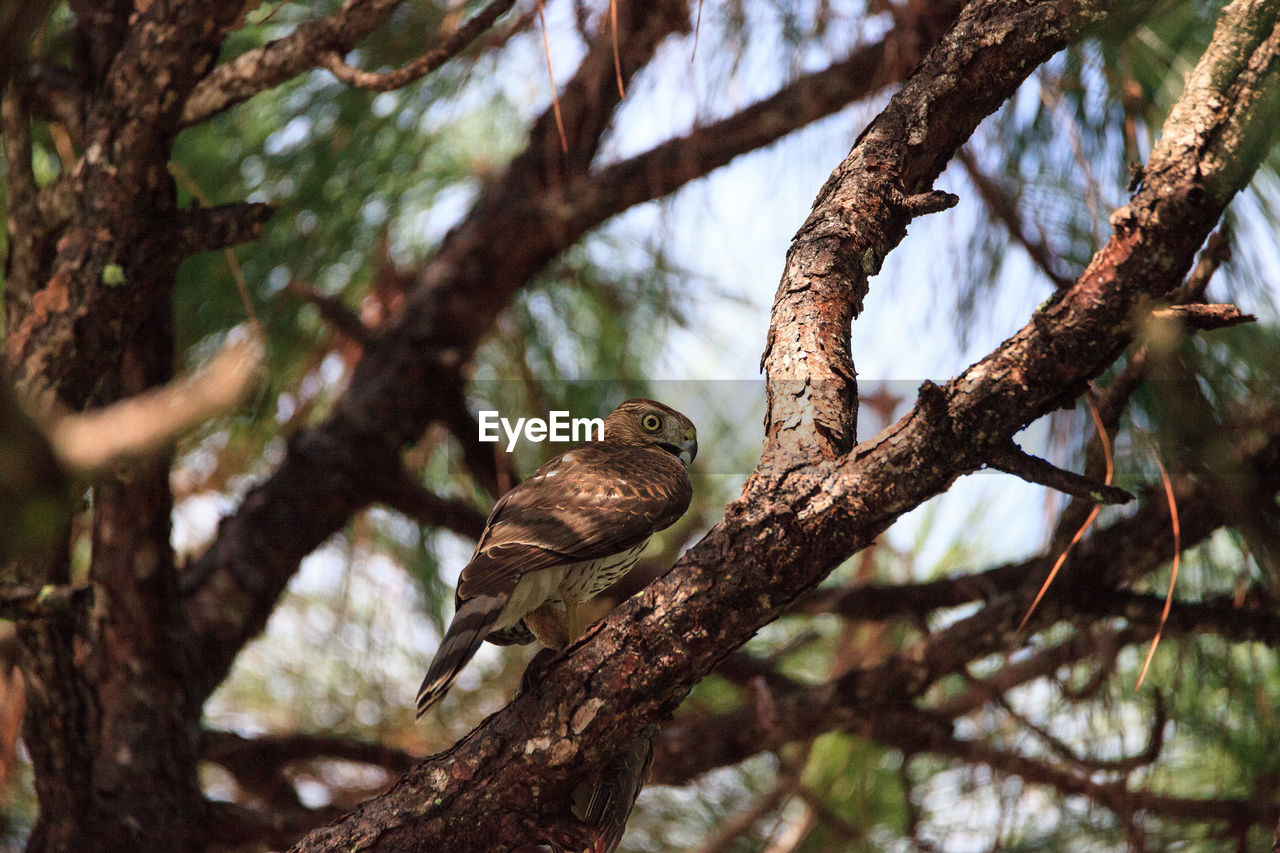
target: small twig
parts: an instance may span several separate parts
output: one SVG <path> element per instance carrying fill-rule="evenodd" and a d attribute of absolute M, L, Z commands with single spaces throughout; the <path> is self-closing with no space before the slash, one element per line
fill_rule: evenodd
<path fill-rule="evenodd" d="M 749 831 L 758 822 L 766 816 L 778 810 L 794 793 L 795 789 L 799 784 L 799 778 L 794 776 L 780 777 L 772 789 L 760 796 L 744 810 L 728 818 L 716 833 L 700 849 L 700 853 L 723 853 L 733 848 L 740 837 Z"/>
<path fill-rule="evenodd" d="M 957 154 L 957 159 L 964 168 L 988 211 L 1000 221 L 1011 236 L 1059 290 L 1069 287 L 1073 282 L 1071 278 L 1058 272 L 1058 259 L 1045 243 L 1032 237 L 1028 234 L 1017 208 L 1016 199 L 1012 197 L 994 180 L 982 171 L 967 148 L 962 148 Z"/>
<path fill-rule="evenodd" d="M 281 9 L 290 4 L 294 0 L 280 0 L 271 11 L 257 22 L 258 26 L 264 24 L 270 21 Z"/>
<path fill-rule="evenodd" d="M 69 615 L 92 604 L 94 594 L 92 585 L 88 584 L 45 585 L 37 589 L 14 587 L 0 591 L 0 618 L 11 620 L 27 620 Z"/>
<path fill-rule="evenodd" d="M 228 211 L 224 216 L 237 216 L 237 230 L 224 238 L 222 243 L 224 259 L 227 264 L 248 319 L 256 336 L 265 341 L 265 333 L 254 308 L 248 286 L 238 259 L 230 245 L 257 237 L 261 230 L 261 223 L 274 212 L 274 207 L 268 204 L 210 206 L 210 200 L 187 170 L 178 161 L 169 161 L 169 171 L 174 177 L 192 196 L 205 206 L 202 211 Z M 214 244 L 200 245 L 194 244 L 188 248 L 193 252 L 217 248 Z M 187 214 L 193 218 L 193 223 L 199 224 L 198 212 L 192 211 Z M 232 239 L 241 235 L 244 239 Z"/>
<path fill-rule="evenodd" d="M 699 40 L 703 1 L 699 0 L 695 24 L 695 38 L 690 60 L 691 62 L 695 59 Z"/>
<path fill-rule="evenodd" d="M 492 27 L 497 20 L 514 5 L 515 0 L 495 0 L 452 33 L 437 47 L 402 67 L 393 71 L 381 73 L 365 71 L 347 64 L 337 50 L 324 52 L 320 58 L 320 64 L 342 82 L 360 89 L 383 92 L 400 88 L 425 76 L 443 65 L 466 48 L 481 35 Z"/>
<path fill-rule="evenodd" d="M 1089 528 L 1099 513 L 1100 505 L 1095 504 L 1085 520 L 1077 530 L 1068 544 L 1062 551 L 1020 623 L 1018 628 L 1019 632 L 1024 628 L 1063 565 L 1071 551 Z M 1106 468 L 1105 485 L 1110 485 L 1114 472 L 1114 462 L 1110 439 L 1097 407 L 1091 396 L 1086 395 L 1086 401 L 1104 451 Z"/>
<path fill-rule="evenodd" d="M 620 98 L 625 99 L 626 95 L 622 73 L 618 37 L 618 17 L 617 0 L 610 0 L 610 19 L 613 53 L 616 82 Z"/>
<path fill-rule="evenodd" d="M 315 306 L 323 318 L 339 331 L 363 347 L 368 345 L 373 338 L 372 330 L 362 322 L 358 316 L 341 300 L 335 297 L 324 295 L 291 279 L 284 288 L 284 292 Z"/>
<path fill-rule="evenodd" d="M 1069 763 L 1085 769 L 1092 773 L 1127 773 L 1140 767 L 1152 764 L 1158 758 L 1164 743 L 1164 727 L 1167 720 L 1167 714 L 1160 693 L 1155 693 L 1155 711 L 1149 731 L 1146 746 L 1138 753 L 1113 759 L 1094 758 L 1076 753 L 1072 747 L 1044 727 L 1036 723 L 1014 709 L 1004 693 L 994 697 L 996 703 L 1014 720 L 1037 736 L 1051 751 Z"/>
<path fill-rule="evenodd" d="M 1256 315 L 1242 313 L 1237 306 L 1230 304 L 1206 304 L 1201 303 L 1175 306 L 1154 310 L 1151 317 L 1161 321 L 1176 321 L 1189 328 L 1201 330 L 1211 330 L 1257 321 Z"/>
<path fill-rule="evenodd" d="M 1029 454 L 1011 443 L 993 450 L 988 456 L 987 463 L 989 467 L 1017 476 L 1028 482 L 1046 486 L 1076 497 L 1085 498 L 1101 504 L 1123 504 L 1133 500 L 1134 496 L 1126 490 L 1099 482 L 1089 477 L 1059 468 L 1039 457 Z"/>
<path fill-rule="evenodd" d="M 126 459 L 145 456 L 174 441 L 182 432 L 234 406 L 249 389 L 262 358 L 263 344 L 261 336 L 252 330 L 229 342 L 205 365 L 193 373 L 177 378 L 165 385 L 117 402 L 102 409 L 67 415 L 54 419 L 47 429 L 50 444 L 63 465 L 87 475 L 93 475 Z"/>
<path fill-rule="evenodd" d="M 925 192 L 906 196 L 897 193 L 889 200 L 898 207 L 912 219 L 922 216 L 943 211 L 955 206 L 959 201 L 959 197 L 955 194 L 943 191 L 933 190 Z"/>

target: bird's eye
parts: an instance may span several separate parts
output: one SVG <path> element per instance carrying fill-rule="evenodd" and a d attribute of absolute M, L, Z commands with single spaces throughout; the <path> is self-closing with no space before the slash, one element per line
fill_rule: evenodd
<path fill-rule="evenodd" d="M 661 427 L 662 422 L 660 417 L 653 413 L 649 413 L 643 416 L 641 423 L 643 427 L 646 431 L 655 432 Z"/>

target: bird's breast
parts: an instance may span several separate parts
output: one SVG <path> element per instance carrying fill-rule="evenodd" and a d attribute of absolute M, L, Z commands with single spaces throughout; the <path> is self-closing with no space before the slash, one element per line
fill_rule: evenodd
<path fill-rule="evenodd" d="M 565 595 L 573 597 L 576 603 L 582 603 L 605 589 L 632 569 L 648 542 L 647 538 L 628 550 L 592 561 L 588 561 L 570 565 L 560 586 Z"/>
<path fill-rule="evenodd" d="M 526 573 L 521 577 L 501 613 L 494 623 L 492 630 L 501 630 L 515 625 L 528 613 L 547 603 L 561 604 L 566 596 L 580 604 L 595 596 L 632 569 L 648 542 L 647 538 L 630 549 L 602 558 L 550 567 Z"/>

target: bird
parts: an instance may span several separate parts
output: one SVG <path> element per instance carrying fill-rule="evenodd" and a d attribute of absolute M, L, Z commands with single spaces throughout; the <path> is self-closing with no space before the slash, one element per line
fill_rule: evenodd
<path fill-rule="evenodd" d="M 698 451 L 696 428 L 684 414 L 651 399 L 631 399 L 619 404 L 604 420 L 602 439 L 581 444 L 549 460 L 526 479 L 503 495 L 493 507 L 472 557 L 460 575 L 455 596 L 455 612 L 417 694 L 417 719 L 421 719 L 444 695 L 487 637 L 500 644 L 531 641 L 530 633 L 548 648 L 560 649 L 581 635 L 579 606 L 632 569 L 653 534 L 670 526 L 687 511 L 693 492 L 688 470 Z"/>

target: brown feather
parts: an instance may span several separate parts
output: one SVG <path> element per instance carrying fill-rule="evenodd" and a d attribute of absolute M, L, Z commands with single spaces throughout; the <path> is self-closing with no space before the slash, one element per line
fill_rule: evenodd
<path fill-rule="evenodd" d="M 585 444 L 552 459 L 496 502 L 472 558 L 461 573 L 455 597 L 457 610 L 420 690 L 418 700 L 419 716 L 440 699 L 486 636 L 502 642 L 525 642 L 529 623 L 525 617 L 542 607 L 555 622 L 561 608 L 588 599 L 615 577 L 629 570 L 652 534 L 668 527 L 687 511 L 693 492 L 686 468 L 697 450 L 694 425 L 680 413 L 652 400 L 628 400 L 606 417 L 603 441 Z M 527 575 L 550 570 L 560 572 L 526 579 Z"/>
<path fill-rule="evenodd" d="M 511 491 L 496 506 L 472 560 L 460 576 L 457 595 L 464 600 L 478 594 L 511 589 L 523 573 L 555 565 L 599 558 L 624 551 L 673 523 L 687 510 L 693 490 L 683 464 L 668 453 L 653 447 L 634 447 L 607 440 L 585 445 L 553 459 Z"/>

